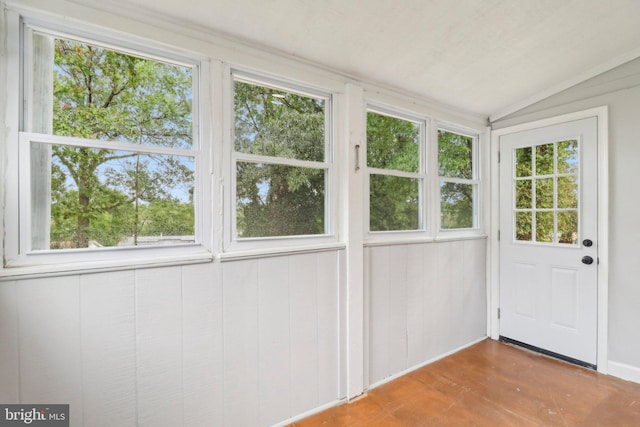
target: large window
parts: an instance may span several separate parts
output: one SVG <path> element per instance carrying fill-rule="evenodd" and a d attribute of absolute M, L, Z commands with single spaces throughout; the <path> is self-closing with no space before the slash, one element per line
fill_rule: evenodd
<path fill-rule="evenodd" d="M 438 159 L 440 198 L 440 230 L 469 229 L 478 228 L 478 209 L 477 205 L 479 186 L 477 160 L 477 135 L 470 135 L 446 129 L 439 128 L 438 133 Z"/>
<path fill-rule="evenodd" d="M 19 148 L 20 187 L 17 195 L 21 212 L 19 219 L 19 252 L 21 256 L 73 252 L 76 260 L 79 253 L 108 251 L 116 248 L 192 246 L 199 242 L 198 217 L 194 206 L 201 202 L 196 168 L 202 166 L 200 141 L 197 132 L 197 63 L 167 59 L 97 41 L 33 29 L 25 25 L 23 41 L 23 109 Z"/>
<path fill-rule="evenodd" d="M 367 157 L 369 196 L 369 230 L 373 232 L 394 231 L 412 231 L 424 229 L 424 191 L 425 185 L 424 162 L 422 158 L 424 143 L 424 121 L 401 116 L 379 109 L 370 108 L 367 113 Z"/>
<path fill-rule="evenodd" d="M 330 233 L 328 214 L 329 179 L 331 166 L 330 136 L 330 95 L 236 72 L 233 75 L 234 103 L 234 135 L 231 173 L 234 181 L 232 237 L 235 241 L 259 238 L 326 235 Z"/>

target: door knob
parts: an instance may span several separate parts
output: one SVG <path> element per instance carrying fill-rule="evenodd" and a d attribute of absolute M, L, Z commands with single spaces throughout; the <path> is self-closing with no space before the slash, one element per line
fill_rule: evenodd
<path fill-rule="evenodd" d="M 593 259 L 591 256 L 584 256 L 581 261 L 585 264 L 588 265 L 592 264 L 594 260 Z"/>

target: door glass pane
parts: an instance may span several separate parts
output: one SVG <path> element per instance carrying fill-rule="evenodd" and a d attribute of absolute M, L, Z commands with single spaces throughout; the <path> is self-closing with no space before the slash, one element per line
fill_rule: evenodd
<path fill-rule="evenodd" d="M 532 212 L 516 212 L 515 217 L 515 236 L 516 240 L 521 241 L 532 241 Z"/>
<path fill-rule="evenodd" d="M 571 244 L 577 244 L 578 240 L 578 211 L 563 211 L 557 213 L 558 223 L 558 243 Z"/>
<path fill-rule="evenodd" d="M 570 140 L 568 141 L 564 141 L 558 142 L 557 147 L 558 152 L 557 155 L 557 166 L 559 174 L 570 173 L 576 173 L 578 169 L 578 142 L 575 140 Z"/>
<path fill-rule="evenodd" d="M 531 178 L 526 180 L 520 180 L 516 181 L 516 209 L 532 209 L 532 182 Z"/>
<path fill-rule="evenodd" d="M 565 140 L 531 147 L 523 147 L 515 150 L 514 208 L 521 211 L 515 213 L 515 241 L 533 241 L 541 243 L 570 244 L 578 244 L 579 214 L 579 146 L 577 140 Z M 532 175 L 533 179 L 522 179 Z M 535 152 L 535 160 L 530 159 Z"/>
<path fill-rule="evenodd" d="M 553 185 L 553 178 L 547 178 L 543 179 L 536 179 L 536 208 L 543 209 L 552 209 L 553 207 L 554 190 Z"/>
<path fill-rule="evenodd" d="M 577 176 L 567 176 L 563 177 L 558 177 L 558 208 L 562 209 L 565 208 L 578 208 L 578 183 Z"/>
<path fill-rule="evenodd" d="M 545 144 L 536 146 L 536 175 L 550 175 L 554 173 L 554 144 L 552 143 L 550 144 Z"/>
<path fill-rule="evenodd" d="M 548 212 L 536 212 L 536 241 L 550 243 L 554 242 L 554 212 Z"/>
<path fill-rule="evenodd" d="M 532 176 L 532 147 L 523 147 L 515 150 L 516 162 L 516 177 L 527 177 Z"/>

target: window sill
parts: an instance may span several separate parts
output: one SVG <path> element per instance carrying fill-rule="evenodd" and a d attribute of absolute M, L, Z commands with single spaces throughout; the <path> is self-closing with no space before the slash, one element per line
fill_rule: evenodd
<path fill-rule="evenodd" d="M 403 239 L 399 237 L 395 239 L 373 240 L 364 241 L 364 247 L 390 246 L 397 245 L 420 244 L 447 242 L 485 239 L 489 236 L 485 234 L 457 234 L 455 235 L 447 235 L 435 237 L 421 238 L 405 238 Z"/>
<path fill-rule="evenodd" d="M 347 246 L 342 243 L 328 243 L 324 244 L 318 244 L 284 247 L 276 249 L 260 249 L 226 252 L 219 255 L 219 258 L 221 262 L 260 258 L 302 254 L 309 253 L 344 250 Z"/>
<path fill-rule="evenodd" d="M 210 252 L 201 252 L 182 255 L 177 255 L 161 257 L 120 260 L 98 261 L 92 261 L 72 263 L 67 263 L 51 265 L 27 266 L 6 267 L 0 270 L 0 282 L 11 280 L 73 275 L 76 274 L 84 274 L 151 268 L 186 265 L 212 262 L 214 258 Z"/>

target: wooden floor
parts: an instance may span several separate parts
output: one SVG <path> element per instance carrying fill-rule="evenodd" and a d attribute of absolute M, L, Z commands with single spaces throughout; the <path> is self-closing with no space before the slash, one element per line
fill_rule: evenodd
<path fill-rule="evenodd" d="M 604 375 L 491 340 L 487 340 L 374 389 L 351 403 L 341 405 L 294 423 L 295 427 L 326 426 L 584 426 L 640 426 L 640 385 Z"/>

